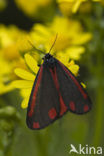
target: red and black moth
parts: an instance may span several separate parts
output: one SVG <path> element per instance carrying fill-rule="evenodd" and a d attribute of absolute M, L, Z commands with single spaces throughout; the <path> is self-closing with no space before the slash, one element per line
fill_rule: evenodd
<path fill-rule="evenodd" d="M 30 97 L 29 103 L 27 111 L 27 117 L 26 119 L 27 125 L 30 129 L 37 130 L 44 128 L 55 121 L 56 120 L 63 116 L 66 112 L 70 111 L 77 114 L 84 114 L 90 111 L 91 109 L 92 104 L 90 99 L 87 93 L 83 87 L 77 79 L 71 72 L 67 67 L 58 60 L 48 53 L 44 56 L 44 61 L 39 70 L 34 83 Z"/>

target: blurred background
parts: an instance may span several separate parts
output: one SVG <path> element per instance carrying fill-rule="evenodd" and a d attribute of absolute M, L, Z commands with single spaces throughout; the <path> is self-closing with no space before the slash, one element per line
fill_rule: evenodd
<path fill-rule="evenodd" d="M 104 142 L 104 137 L 103 133 L 104 129 L 104 124 L 103 120 L 104 116 L 104 49 L 104 1 L 94 1 L 89 0 L 84 2 L 75 0 L 71 1 L 67 0 L 0 0 L 0 156 L 50 156 L 69 156 L 70 144 L 76 145 L 77 149 L 79 144 L 93 146 L 103 146 Z M 78 79 L 79 79 L 86 84 L 86 88 L 92 101 L 93 105 L 92 110 L 87 114 L 79 116 L 69 112 L 61 119 L 44 129 L 39 131 L 33 131 L 27 128 L 25 120 L 26 116 L 26 109 L 27 105 L 25 100 L 26 97 L 24 92 L 21 93 L 21 88 L 13 86 L 12 82 L 20 78 L 14 73 L 14 69 L 18 67 L 20 68 L 27 69 L 24 56 L 27 53 L 34 57 L 37 63 L 41 61 L 39 52 L 33 50 L 33 47 L 28 43 L 29 39 L 37 48 L 47 52 L 55 37 L 56 33 L 58 33 L 58 38 L 55 46 L 53 50 L 56 56 L 60 58 L 65 64 L 66 60 L 65 57 L 68 56 L 68 61 L 73 60 L 73 63 L 77 65 L 73 67 L 79 69 Z M 72 69 L 73 72 L 76 69 Z"/>

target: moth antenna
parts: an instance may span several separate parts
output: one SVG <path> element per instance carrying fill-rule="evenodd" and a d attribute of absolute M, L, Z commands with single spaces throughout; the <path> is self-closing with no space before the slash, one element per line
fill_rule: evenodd
<path fill-rule="evenodd" d="M 49 53 L 50 53 L 56 42 L 58 35 L 57 33 L 54 41 L 49 51 Z"/>
<path fill-rule="evenodd" d="M 31 43 L 32 42 L 28 40 L 29 43 L 34 49 L 35 50 L 43 54 L 46 54 L 44 52 L 39 49 L 38 49 Z"/>

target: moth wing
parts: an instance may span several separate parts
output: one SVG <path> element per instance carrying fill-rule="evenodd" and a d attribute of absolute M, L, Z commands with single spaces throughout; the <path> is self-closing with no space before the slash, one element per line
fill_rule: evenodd
<path fill-rule="evenodd" d="M 79 83 L 77 79 L 71 72 L 71 71 L 68 70 L 61 62 L 57 61 L 57 66 L 56 71 L 59 83 L 60 89 L 61 94 L 63 98 L 65 104 L 70 111 L 77 114 L 83 114 L 88 112 L 89 111 L 90 111 L 92 104 L 90 99 L 87 93 L 80 83 Z"/>
<path fill-rule="evenodd" d="M 34 129 L 41 129 L 47 126 L 53 122 L 57 119 L 58 119 L 59 115 L 59 97 L 56 89 L 50 72 L 48 67 L 46 66 L 45 68 L 42 64 L 38 73 L 35 81 L 34 84 L 31 94 L 27 111 L 27 117 L 26 121 L 29 128 Z"/>

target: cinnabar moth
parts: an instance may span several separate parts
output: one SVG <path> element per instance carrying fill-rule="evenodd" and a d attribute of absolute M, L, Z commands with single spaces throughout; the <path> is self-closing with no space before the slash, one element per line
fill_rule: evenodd
<path fill-rule="evenodd" d="M 48 53 L 44 56 L 44 61 L 39 70 L 34 83 L 30 97 L 29 103 L 27 111 L 27 119 L 26 117 L 27 126 L 31 129 L 41 129 L 47 126 L 64 115 L 67 111 L 70 111 L 77 114 L 83 114 L 88 112 L 91 108 L 91 101 L 88 95 L 85 90 L 82 86 L 78 81 L 76 77 L 72 74 L 70 70 L 66 67 L 58 60 Z"/>

